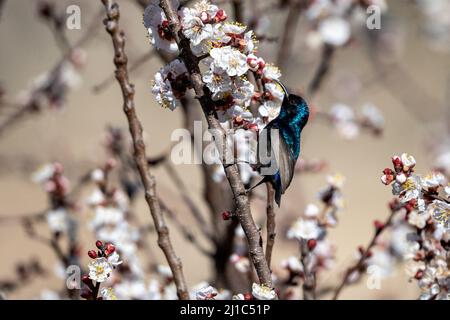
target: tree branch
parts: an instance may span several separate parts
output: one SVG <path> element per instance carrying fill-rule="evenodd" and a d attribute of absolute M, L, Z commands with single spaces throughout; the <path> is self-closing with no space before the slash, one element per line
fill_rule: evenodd
<path fill-rule="evenodd" d="M 273 186 L 271 183 L 266 183 L 267 191 L 267 204 L 266 208 L 267 222 L 267 235 L 266 250 L 265 254 L 268 266 L 271 267 L 271 262 L 272 252 L 275 240 L 276 234 L 275 230 L 276 224 L 275 217 L 274 204 L 274 198 L 275 194 Z"/>
<path fill-rule="evenodd" d="M 244 186 L 240 178 L 238 168 L 236 164 L 227 165 L 225 161 L 226 157 L 226 147 L 222 156 L 222 161 L 227 179 L 230 185 L 234 198 L 237 211 L 236 215 L 244 231 L 248 241 L 251 258 L 257 272 L 260 283 L 272 288 L 272 283 L 271 274 L 264 255 L 261 243 L 261 236 L 251 214 L 249 199 Z M 222 141 L 215 140 L 217 147 L 225 145 L 227 135 L 225 131 L 221 126 L 216 114 L 211 94 L 208 89 L 204 87 L 198 63 L 198 58 L 191 52 L 189 40 L 183 35 L 176 11 L 169 0 L 161 0 L 160 4 L 168 19 L 172 32 L 175 37 L 180 49 L 180 58 L 184 61 L 190 76 L 192 84 L 205 116 L 208 123 L 209 129 L 213 129 L 217 132 L 221 134 Z"/>
<path fill-rule="evenodd" d="M 311 262 L 312 257 L 311 255 L 311 251 L 308 246 L 308 241 L 303 238 L 300 242 L 300 249 L 301 261 L 303 268 L 303 275 L 304 279 L 302 289 L 303 287 L 303 300 L 316 300 L 316 295 L 315 291 L 316 289 L 316 276 L 315 272 L 311 267 Z"/>
<path fill-rule="evenodd" d="M 107 31 L 111 36 L 115 54 L 114 61 L 116 68 L 116 77 L 121 88 L 123 99 L 123 109 L 126 114 L 134 148 L 134 157 L 145 191 L 145 198 L 149 207 L 158 235 L 158 244 L 164 253 L 172 272 L 177 290 L 178 297 L 183 300 L 189 300 L 189 294 L 183 272 L 181 260 L 176 255 L 169 236 L 169 231 L 163 216 L 156 192 L 156 183 L 154 178 L 150 173 L 148 167 L 144 144 L 141 124 L 137 116 L 134 104 L 134 87 L 129 81 L 128 77 L 127 62 L 128 60 L 124 50 L 125 44 L 125 38 L 123 30 L 119 30 L 119 18 L 120 16 L 118 4 L 111 0 L 102 0 L 106 10 L 107 17 L 104 21 L 105 27 Z"/>
<path fill-rule="evenodd" d="M 290 57 L 291 49 L 295 39 L 295 34 L 301 11 L 303 7 L 303 0 L 294 0 L 290 5 L 288 13 L 282 33 L 282 38 L 278 53 L 277 60 L 277 64 L 281 67 L 285 65 Z"/>

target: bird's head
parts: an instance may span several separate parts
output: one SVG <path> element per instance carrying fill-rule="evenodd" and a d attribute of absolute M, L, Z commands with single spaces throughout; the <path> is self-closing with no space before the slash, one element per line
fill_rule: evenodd
<path fill-rule="evenodd" d="M 283 113 L 279 115 L 289 121 L 293 121 L 299 123 L 302 130 L 307 123 L 309 116 L 309 108 L 305 100 L 301 97 L 294 94 L 290 94 L 285 86 L 280 81 L 276 81 L 283 91 L 284 91 L 285 95 L 282 105 Z"/>

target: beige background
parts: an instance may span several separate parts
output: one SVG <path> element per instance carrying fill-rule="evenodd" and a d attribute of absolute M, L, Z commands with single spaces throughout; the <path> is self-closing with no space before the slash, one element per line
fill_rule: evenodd
<path fill-rule="evenodd" d="M 368 79 L 374 74 L 362 37 L 337 53 L 331 78 L 313 103 L 325 111 L 335 102 L 342 101 L 356 108 L 367 102 L 372 102 L 382 110 L 386 118 L 386 130 L 380 139 L 364 133 L 355 141 L 346 141 L 339 137 L 329 124 L 313 120 L 305 131 L 302 155 L 308 159 L 326 159 L 329 163 L 328 169 L 322 174 L 308 174 L 297 177 L 283 200 L 283 207 L 279 215 L 289 220 L 300 214 L 306 202 L 314 201 L 316 192 L 325 184 L 325 177 L 327 173 L 340 172 L 348 178 L 344 191 L 346 206 L 338 227 L 331 231 L 330 237 L 338 248 L 336 269 L 318 279 L 321 286 L 336 283 L 351 260 L 356 246 L 367 243 L 372 233 L 372 220 L 384 218 L 388 213 L 386 205 L 391 198 L 390 191 L 378 181 L 383 168 L 390 165 L 389 156 L 403 152 L 411 153 L 417 158 L 419 172 L 430 169 L 432 157 L 427 153 L 426 142 L 440 137 L 428 135 L 429 129 L 437 124 L 444 113 L 444 100 L 450 62 L 448 54 L 433 52 L 426 46 L 420 25 L 421 18 L 417 10 L 401 1 L 390 1 L 391 13 L 400 24 L 405 35 L 405 46 L 401 62 L 402 69 L 408 71 L 408 78 L 394 72 L 387 79 L 376 81 L 363 88 L 358 96 L 339 100 L 334 87 L 342 74 L 354 73 Z M 30 173 L 38 166 L 51 160 L 58 160 L 66 166 L 68 177 L 74 180 L 87 169 L 102 163 L 105 157 L 101 144 L 105 126 L 111 124 L 124 126 L 126 122 L 121 110 L 119 90 L 115 83 L 100 95 L 93 94 L 91 88 L 111 73 L 112 64 L 110 39 L 100 27 L 98 33 L 86 49 L 88 53 L 88 62 L 83 72 L 83 82 L 80 88 L 70 93 L 66 109 L 55 112 L 47 112 L 30 117 L 0 137 L 0 215 L 10 215 L 37 211 L 46 208 L 46 197 L 41 188 L 30 181 Z M 7 2 L 0 20 L 0 80 L 11 98 L 27 86 L 34 77 L 51 68 L 60 56 L 49 29 L 35 17 L 35 1 L 19 0 Z M 54 273 L 56 259 L 49 249 L 27 238 L 19 224 L 8 222 L 0 225 L 0 280 L 13 277 L 15 262 L 28 260 L 32 256 L 38 257 L 50 273 L 47 278 L 35 279 L 8 298 L 37 298 L 43 288 L 61 289 L 61 280 Z M 136 86 L 136 104 L 147 135 L 149 153 L 155 155 L 168 148 L 171 130 L 181 126 L 181 113 L 159 108 L 150 92 L 150 82 L 155 72 L 160 66 L 160 61 L 155 57 L 131 76 Z M 392 277 L 383 281 L 381 290 L 368 290 L 364 282 L 343 292 L 342 298 L 363 299 L 389 298 L 404 299 L 417 297 L 416 285 L 408 283 L 401 266 Z M 128 37 L 127 50 L 131 59 L 150 49 L 141 20 L 142 11 L 130 1 L 119 1 L 122 9 L 122 24 Z M 291 64 L 284 76 L 289 85 L 301 88 L 307 84 L 317 63 L 318 53 L 308 53 L 297 40 Z M 206 278 L 210 271 L 207 261 L 172 231 L 176 249 L 183 261 L 189 284 L 194 284 Z M 180 216 L 188 216 L 185 209 L 179 202 L 175 187 L 160 170 L 156 170 L 159 192 L 177 211 Z M 194 165 L 177 168 L 197 201 L 200 202 L 199 170 Z M 65 8 L 64 3 L 78 3 L 82 10 L 82 26 L 86 25 L 90 19 L 100 8 L 99 1 L 57 1 L 59 8 Z M 280 235 L 275 246 L 275 262 L 297 252 L 294 243 L 282 240 Z M 274 45 L 262 44 L 260 53 L 268 61 L 274 61 Z M 136 210 L 143 221 L 151 221 L 144 203 L 141 199 Z M 409 86 L 412 81 L 433 99 L 431 101 Z M 68 31 L 72 40 L 81 37 L 82 31 Z M 304 25 L 300 23 L 297 35 L 299 39 L 304 35 Z M 151 245 L 161 259 L 155 240 L 151 236 Z M 261 204 L 255 203 L 255 214 L 262 213 Z M 279 22 L 280 14 L 272 16 L 273 23 Z M 87 229 L 82 231 L 88 241 L 91 234 Z M 285 232 L 281 223 L 278 235 Z M 93 243 L 85 242 L 84 251 Z M 41 231 L 46 232 L 46 226 L 42 226 Z"/>

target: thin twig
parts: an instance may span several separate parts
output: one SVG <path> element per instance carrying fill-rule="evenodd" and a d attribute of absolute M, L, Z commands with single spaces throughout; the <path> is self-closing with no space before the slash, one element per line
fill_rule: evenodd
<path fill-rule="evenodd" d="M 355 272 L 360 272 L 360 270 L 364 268 L 364 265 L 366 261 L 370 256 L 372 248 L 376 245 L 379 237 L 382 232 L 387 229 L 387 227 L 391 225 L 392 220 L 396 212 L 396 209 L 391 209 L 391 213 L 384 224 L 382 230 L 377 230 L 366 248 L 361 254 L 361 255 L 357 262 L 352 266 L 347 269 L 345 273 L 342 281 L 335 291 L 333 296 L 333 300 L 337 300 L 340 294 L 344 287 L 348 284 L 350 276 Z"/>
<path fill-rule="evenodd" d="M 3 9 L 6 2 L 6 0 L 0 0 L 0 18 L 2 13 L 3 13 Z"/>
<path fill-rule="evenodd" d="M 311 251 L 308 246 L 308 241 L 303 238 L 300 242 L 300 252 L 301 258 L 300 258 L 303 268 L 303 277 L 304 279 L 302 287 L 303 289 L 303 300 L 316 300 L 316 274 L 312 267 L 312 256 Z"/>
<path fill-rule="evenodd" d="M 249 199 L 242 181 L 236 164 L 227 165 L 225 160 L 227 159 L 227 148 L 224 148 L 222 161 L 227 179 L 230 185 L 234 198 L 236 209 L 236 215 L 243 229 L 248 241 L 251 259 L 255 267 L 261 284 L 272 287 L 272 282 L 271 273 L 264 255 L 261 243 L 261 237 L 258 229 L 251 214 Z M 213 129 L 221 135 L 222 141 L 215 140 L 216 145 L 220 150 L 227 140 L 227 136 L 225 131 L 221 126 L 215 111 L 215 104 L 211 97 L 211 93 L 204 86 L 197 59 L 190 49 L 189 39 L 185 38 L 182 32 L 176 9 L 172 7 L 171 1 L 167 0 L 161 0 L 160 4 L 168 19 L 172 33 L 175 37 L 181 52 L 180 58 L 184 61 L 190 76 L 192 84 L 205 116 L 208 123 L 209 129 Z"/>
<path fill-rule="evenodd" d="M 209 257 L 213 256 L 213 253 L 208 250 L 201 245 L 198 240 L 194 233 L 189 230 L 185 225 L 181 223 L 177 216 L 165 203 L 162 199 L 159 199 L 161 207 L 162 210 L 167 213 L 168 218 L 171 219 L 174 224 L 185 238 L 187 240 L 193 244 L 201 253 Z"/>
<path fill-rule="evenodd" d="M 277 60 L 277 65 L 281 66 L 285 66 L 289 59 L 291 53 L 291 49 L 295 39 L 295 35 L 298 23 L 303 6 L 303 0 L 295 0 L 291 2 L 286 19 L 284 27 L 282 33 L 282 37 L 278 53 Z"/>
<path fill-rule="evenodd" d="M 323 81 L 328 74 L 331 66 L 332 59 L 334 55 L 335 51 L 335 47 L 331 45 L 325 44 L 322 50 L 321 60 L 317 69 L 314 74 L 313 78 L 308 86 L 308 91 L 309 95 L 313 96 L 321 87 Z"/>
<path fill-rule="evenodd" d="M 267 191 L 267 204 L 266 208 L 267 222 L 266 224 L 267 232 L 266 251 L 265 254 L 268 266 L 271 267 L 271 262 L 272 252 L 275 240 L 276 234 L 275 230 L 276 226 L 275 214 L 274 207 L 274 198 L 275 194 L 273 186 L 271 183 L 266 183 Z"/>
<path fill-rule="evenodd" d="M 232 0 L 232 5 L 234 14 L 234 18 L 236 22 L 240 23 L 244 23 L 243 10 L 244 10 L 243 5 L 243 1 L 241 0 Z"/>
<path fill-rule="evenodd" d="M 114 63 L 116 67 L 116 78 L 121 88 L 123 99 L 123 109 L 126 114 L 134 148 L 134 157 L 145 191 L 145 198 L 149 207 L 158 235 L 158 244 L 164 253 L 172 272 L 177 290 L 178 297 L 183 300 L 189 300 L 189 294 L 183 272 L 181 261 L 174 251 L 169 235 L 169 231 L 164 219 L 156 191 L 156 185 L 155 178 L 150 174 L 148 166 L 143 137 L 141 124 L 137 116 L 134 104 L 134 87 L 129 81 L 128 77 L 127 62 L 128 60 L 124 50 L 125 44 L 125 39 L 124 32 L 119 29 L 119 20 L 120 16 L 118 4 L 111 0 L 102 0 L 106 10 L 107 17 L 104 21 L 105 27 L 111 37 L 114 48 Z"/>
<path fill-rule="evenodd" d="M 150 60 L 155 55 L 155 51 L 149 51 L 139 57 L 134 61 L 131 64 L 129 68 L 129 72 L 130 74 L 136 70 L 146 62 Z M 111 74 L 106 78 L 102 81 L 93 87 L 92 90 L 97 94 L 104 90 L 105 89 L 114 82 L 115 78 L 114 74 Z"/>

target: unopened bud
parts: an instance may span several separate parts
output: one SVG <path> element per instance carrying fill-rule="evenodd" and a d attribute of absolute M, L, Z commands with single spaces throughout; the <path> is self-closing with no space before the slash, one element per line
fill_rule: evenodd
<path fill-rule="evenodd" d="M 96 250 L 89 250 L 88 252 L 88 256 L 93 259 L 97 258 L 98 256 L 96 252 L 94 251 Z"/>
<path fill-rule="evenodd" d="M 317 244 L 317 240 L 313 239 L 309 239 L 307 242 L 308 249 L 311 251 L 315 249 L 313 248 L 315 248 Z"/>
<path fill-rule="evenodd" d="M 252 300 L 253 298 L 252 294 L 248 293 L 245 293 L 244 296 L 244 300 Z"/>
<path fill-rule="evenodd" d="M 107 245 L 106 243 L 105 254 L 108 256 L 113 253 L 116 249 L 114 245 L 110 243 L 108 243 Z"/>
<path fill-rule="evenodd" d="M 226 221 L 231 219 L 233 215 L 230 211 L 225 211 L 223 212 L 222 213 L 222 219 Z"/>
<path fill-rule="evenodd" d="M 98 249 L 102 249 L 103 245 L 103 242 L 99 240 L 96 241 L 96 246 Z"/>
<path fill-rule="evenodd" d="M 376 220 L 375 219 L 374 224 L 376 231 L 377 234 L 381 232 L 384 228 L 385 227 L 384 223 L 378 220 Z"/>

